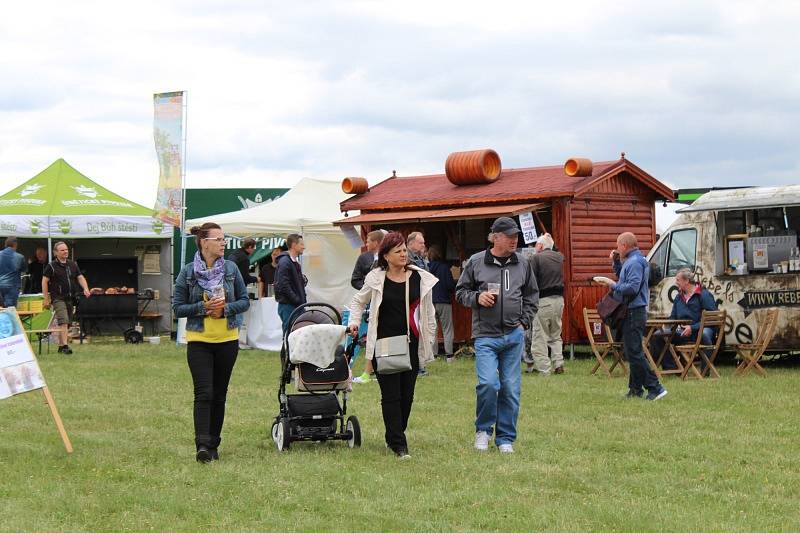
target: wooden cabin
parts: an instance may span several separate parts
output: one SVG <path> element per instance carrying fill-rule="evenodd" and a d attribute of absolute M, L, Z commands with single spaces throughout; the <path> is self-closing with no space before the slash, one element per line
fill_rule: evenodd
<path fill-rule="evenodd" d="M 556 248 L 564 254 L 565 305 L 562 336 L 565 343 L 580 343 L 586 341 L 581 312 L 584 307 L 594 308 L 605 292 L 605 287 L 590 281 L 596 275 L 613 277 L 609 253 L 615 246 L 618 233 L 631 230 L 637 237 L 643 254 L 653 246 L 656 237 L 655 202 L 674 200 L 672 190 L 626 158 L 623 153 L 621 159 L 591 164 L 586 176 L 567 175 L 564 165 L 511 169 L 503 169 L 492 182 L 461 185 L 453 184 L 445 174 L 400 177 L 395 175 L 339 204 L 346 217 L 334 223 L 338 225 L 361 225 L 362 236 L 374 229 L 398 230 L 406 235 L 414 230 L 423 232 L 428 246 L 438 243 L 450 265 L 459 267 L 470 255 L 487 247 L 487 237 L 491 223 L 497 217 L 532 212 L 538 233 L 549 232 L 553 236 Z M 471 310 L 454 303 L 455 342 L 469 341 L 471 333 Z M 360 215 L 347 216 L 358 210 Z M 520 247 L 524 246 L 520 235 Z"/>

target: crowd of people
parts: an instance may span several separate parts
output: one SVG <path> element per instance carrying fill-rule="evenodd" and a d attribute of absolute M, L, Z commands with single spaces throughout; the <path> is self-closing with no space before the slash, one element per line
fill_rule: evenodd
<path fill-rule="evenodd" d="M 565 373 L 561 334 L 564 305 L 563 257 L 550 234 L 540 235 L 530 259 L 518 252 L 520 228 L 512 218 L 500 217 L 491 224 L 487 248 L 466 259 L 457 280 L 439 245 L 426 246 L 425 236 L 418 230 L 405 236 L 397 231 L 375 230 L 366 235 L 366 251 L 356 259 L 350 283 L 357 291 L 348 305 L 347 330 L 359 343 L 365 367 L 354 383 L 379 382 L 386 445 L 400 458 L 411 457 L 406 432 L 412 409 L 417 378 L 427 374 L 426 365 L 439 356 L 449 363 L 455 359 L 452 301 L 471 309 L 476 379 L 476 397 L 474 449 L 488 451 L 492 438 L 500 453 L 513 453 L 520 407 L 522 363 L 526 363 L 526 372 L 546 376 Z M 307 302 L 307 281 L 300 259 L 306 246 L 301 234 L 288 234 L 285 247 L 275 247 L 252 276 L 249 261 L 257 243 L 248 238 L 226 261 L 224 255 L 226 241 L 222 227 L 210 222 L 191 229 L 198 248 L 193 260 L 182 268 L 175 282 L 173 309 L 177 318 L 186 318 L 187 359 L 194 386 L 193 413 L 197 462 L 218 460 L 228 386 L 239 351 L 239 329 L 250 304 L 246 284 L 261 282 L 261 296 L 274 294 L 284 334 L 294 311 Z M 618 281 L 602 278 L 615 299 L 628 305 L 619 333 L 630 368 L 627 398 L 645 397 L 657 401 L 667 394 L 644 356 L 642 345 L 649 300 L 649 267 L 632 232 L 618 236 L 616 247 L 609 256 Z M 63 242 L 55 243 L 53 261 L 47 262 L 45 249 L 38 248 L 30 263 L 16 251 L 17 239 L 10 237 L 0 255 L 0 297 L 4 306 L 15 306 L 25 271 L 30 274 L 27 283 L 44 294 L 44 306 L 52 307 L 59 330 L 59 353 L 72 353 L 67 342 L 67 326 L 72 321 L 74 295 L 90 296 L 87 282 L 77 263 L 69 258 L 69 247 Z M 699 334 L 708 345 L 718 332 L 699 329 L 701 311 L 717 309 L 713 297 L 697 283 L 691 270 L 677 272 L 678 295 L 670 318 L 689 321 L 672 343 L 692 342 Z M 399 372 L 381 372 L 381 358 L 376 356 L 381 340 L 406 335 L 411 367 Z M 440 351 L 437 332 L 441 328 L 443 344 Z"/>
<path fill-rule="evenodd" d="M 57 327 L 58 353 L 69 355 L 73 353 L 69 345 L 68 327 L 73 322 L 75 299 L 79 294 L 87 299 L 90 295 L 87 281 L 76 262 L 69 259 L 69 247 L 64 241 L 57 241 L 53 247 L 53 261 L 47 262 L 47 251 L 42 247 L 37 247 L 33 258 L 28 262 L 23 255 L 17 252 L 18 242 L 17 237 L 8 237 L 5 241 L 5 247 L 0 253 L 0 307 L 17 307 L 20 291 L 24 288 L 26 293 L 43 294 L 43 308 L 52 308 Z"/>

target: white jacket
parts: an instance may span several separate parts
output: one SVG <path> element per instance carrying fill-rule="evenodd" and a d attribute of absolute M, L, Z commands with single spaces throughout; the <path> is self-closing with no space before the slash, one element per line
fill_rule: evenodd
<path fill-rule="evenodd" d="M 376 343 L 379 315 L 379 310 L 382 300 L 382 293 L 387 271 L 380 269 L 374 269 L 367 274 L 363 287 L 351 300 L 348 326 L 361 324 L 362 315 L 365 307 L 369 302 L 370 306 L 366 345 L 366 358 L 372 360 Z M 418 271 L 421 277 L 420 288 L 420 322 L 419 326 L 420 334 L 418 354 L 421 366 L 434 359 L 432 344 L 436 331 L 435 309 L 432 300 L 432 288 L 439 281 L 436 277 L 428 272 L 420 269 L 414 265 L 407 265 L 408 276 L 412 270 Z"/>

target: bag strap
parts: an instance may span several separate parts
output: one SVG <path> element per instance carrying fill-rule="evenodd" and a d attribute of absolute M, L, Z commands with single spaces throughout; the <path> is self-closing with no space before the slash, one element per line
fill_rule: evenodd
<path fill-rule="evenodd" d="M 407 271 L 406 277 L 405 290 L 405 307 L 407 323 L 407 341 L 410 342 L 410 323 L 411 319 L 410 315 L 409 292 L 410 279 L 411 275 L 411 271 Z"/>

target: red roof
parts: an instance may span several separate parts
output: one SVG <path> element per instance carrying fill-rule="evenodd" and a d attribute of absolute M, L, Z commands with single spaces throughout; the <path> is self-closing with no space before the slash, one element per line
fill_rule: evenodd
<path fill-rule="evenodd" d="M 570 177 L 565 174 L 563 165 L 503 170 L 497 181 L 487 184 L 457 186 L 451 183 L 444 174 L 390 178 L 370 188 L 368 192 L 354 196 L 342 202 L 340 206 L 342 211 L 357 210 L 401 209 L 425 207 L 518 202 L 575 196 L 588 190 L 598 183 L 622 172 L 627 172 L 653 190 L 658 198 L 673 199 L 673 191 L 626 159 L 619 160 L 594 163 L 592 175 L 585 177 Z"/>

